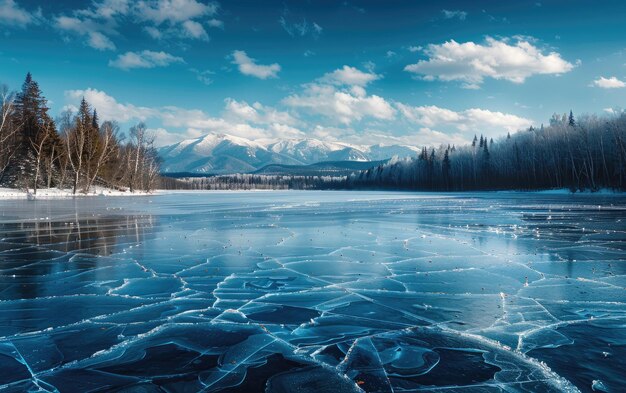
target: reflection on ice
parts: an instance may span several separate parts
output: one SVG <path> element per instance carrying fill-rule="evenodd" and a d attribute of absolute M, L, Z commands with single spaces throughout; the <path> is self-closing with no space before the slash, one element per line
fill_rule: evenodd
<path fill-rule="evenodd" d="M 349 192 L 182 193 L 144 198 L 101 198 L 32 202 L 0 201 L 0 389 L 4 391 L 111 391 L 129 392 L 236 391 L 300 392 L 502 391 L 616 391 L 626 384 L 626 335 L 626 230 L 626 201 L 619 196 L 494 193 L 451 195 Z"/>

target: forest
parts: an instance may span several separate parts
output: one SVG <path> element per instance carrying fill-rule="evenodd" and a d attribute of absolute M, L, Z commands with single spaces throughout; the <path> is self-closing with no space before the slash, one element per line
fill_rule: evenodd
<path fill-rule="evenodd" d="M 271 175 L 249 174 L 230 174 L 232 175 L 204 176 L 177 178 L 162 177 L 161 182 L 162 186 L 167 189 L 196 190 L 290 190 L 341 189 L 346 187 L 346 176 L 322 176 L 316 175 L 312 176 L 298 175 Z"/>
<path fill-rule="evenodd" d="M 159 160 L 154 144 L 155 137 L 142 122 L 131 127 L 127 138 L 115 121 L 99 121 L 96 109 L 83 99 L 77 111 L 66 110 L 54 120 L 49 113 L 48 103 L 32 75 L 28 73 L 20 91 L 12 92 L 4 85 L 0 87 L 0 186 L 31 190 L 35 195 L 39 188 L 71 189 L 73 194 L 88 192 L 96 187 L 121 190 L 150 192 L 157 186 L 160 172 Z"/>
<path fill-rule="evenodd" d="M 472 143 L 462 147 L 442 146 L 435 148 L 424 148 L 417 158 L 393 159 L 387 163 L 349 176 L 345 182 L 345 188 L 383 188 L 443 191 L 492 190 L 530 190 L 566 188 L 573 192 L 586 190 L 597 191 L 601 189 L 626 190 L 626 113 L 604 117 L 586 116 L 576 119 L 571 111 L 568 115 L 552 115 L 549 126 L 519 131 L 497 140 L 474 136 Z"/>

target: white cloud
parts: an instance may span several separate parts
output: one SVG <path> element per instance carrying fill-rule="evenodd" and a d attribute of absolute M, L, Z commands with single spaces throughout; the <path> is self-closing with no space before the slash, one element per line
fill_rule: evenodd
<path fill-rule="evenodd" d="M 203 26 L 199 23 L 192 20 L 188 20 L 182 23 L 182 25 L 186 36 L 196 39 L 207 41 L 209 40 L 209 36 Z"/>
<path fill-rule="evenodd" d="M 424 50 L 429 58 L 406 66 L 405 71 L 420 75 L 426 80 L 457 81 L 466 82 L 464 87 L 477 88 L 485 78 L 503 79 L 516 83 L 522 83 L 530 76 L 540 74 L 560 74 L 568 72 L 575 66 L 564 60 L 559 53 L 553 52 L 546 54 L 527 40 L 518 37 L 515 43 L 510 44 L 508 39 L 498 40 L 488 37 L 485 44 L 477 44 L 473 42 L 459 43 L 453 40 L 440 44 L 431 44 Z"/>
<path fill-rule="evenodd" d="M 411 106 L 399 103 L 396 106 L 400 112 L 408 121 L 429 128 L 438 128 L 445 127 L 455 129 L 462 132 L 481 133 L 490 134 L 495 136 L 504 132 L 513 132 L 522 129 L 527 128 L 533 124 L 531 120 L 511 114 L 477 108 L 473 108 L 458 112 L 448 109 L 435 106 Z"/>
<path fill-rule="evenodd" d="M 217 13 L 219 6 L 215 3 L 204 4 L 195 0 L 145 0 L 137 2 L 136 7 L 138 17 L 144 20 L 152 22 L 156 25 L 160 25 L 166 22 L 172 24 L 182 23 L 189 20 L 205 16 L 211 16 Z"/>
<path fill-rule="evenodd" d="M 210 37 L 201 22 L 204 18 L 215 15 L 218 11 L 219 7 L 217 3 L 211 2 L 206 4 L 195 0 L 144 0 L 136 3 L 132 9 L 132 14 L 137 20 L 149 23 L 144 29 L 152 38 L 158 39 L 178 37 L 208 41 Z M 206 21 L 206 25 L 212 27 L 223 27 L 223 23 L 215 18 Z"/>
<path fill-rule="evenodd" d="M 188 139 L 192 139 L 197 138 L 205 134 L 200 130 L 189 128 L 181 132 L 173 132 L 161 127 L 156 128 L 150 128 L 147 130 L 155 135 L 155 146 L 160 147 L 169 145 L 174 144 L 183 140 Z"/>
<path fill-rule="evenodd" d="M 34 15 L 22 8 L 13 0 L 0 0 L 0 24 L 4 25 L 24 28 L 28 25 L 37 22 L 41 15 L 40 16 L 41 11 L 39 10 Z"/>
<path fill-rule="evenodd" d="M 113 120 L 121 122 L 136 121 L 144 121 L 151 117 L 155 116 L 158 112 L 153 109 L 144 107 L 138 107 L 131 104 L 120 104 L 116 99 L 104 92 L 96 89 L 89 88 L 84 90 L 69 90 L 64 93 L 67 104 L 66 108 L 75 108 L 83 97 L 92 107 L 96 108 L 99 116 L 101 120 Z"/>
<path fill-rule="evenodd" d="M 62 15 L 55 17 L 54 24 L 57 29 L 65 33 L 72 33 L 84 37 L 88 45 L 98 50 L 115 49 L 111 36 L 120 35 L 117 29 L 121 22 L 129 22 L 142 25 L 145 31 L 154 39 L 173 38 L 184 38 L 208 41 L 209 37 L 201 21 L 208 17 L 214 16 L 218 11 L 217 3 L 205 3 L 194 0 L 144 0 L 140 1 L 122 0 L 93 0 L 90 7 L 73 11 L 70 15 Z M 218 26 L 221 22 L 214 18 L 205 22 L 209 26 Z M 0 0 L 0 8 L 3 1 L 10 3 L 14 0 Z"/>
<path fill-rule="evenodd" d="M 155 129 L 166 141 L 157 141 L 159 145 L 175 142 L 186 138 L 199 136 L 211 132 L 226 133 L 253 139 L 274 137 L 282 129 L 290 129 L 288 125 L 272 124 L 265 128 L 252 126 L 244 121 L 231 121 L 226 119 L 212 117 L 197 109 L 186 109 L 174 106 L 168 106 L 153 108 L 136 106 L 128 103 L 123 104 L 103 91 L 89 88 L 84 90 L 71 90 L 65 91 L 66 104 L 64 109 L 76 109 L 83 97 L 97 110 L 101 120 L 113 120 L 123 123 L 140 121 L 149 122 L 160 122 L 162 127 Z M 169 127 L 186 129 L 185 131 L 171 132 L 166 131 Z"/>
<path fill-rule="evenodd" d="M 148 26 L 144 28 L 144 31 L 151 37 L 158 40 L 163 38 L 163 32 L 159 29 L 156 27 L 152 26 Z"/>
<path fill-rule="evenodd" d="M 81 19 L 76 17 L 60 16 L 55 18 L 55 26 L 56 28 L 65 32 L 74 33 L 86 38 L 86 44 L 97 50 L 115 50 L 116 48 L 114 44 L 104 33 L 105 32 L 113 34 L 113 31 L 109 28 L 98 23 L 90 19 Z"/>
<path fill-rule="evenodd" d="M 381 76 L 371 72 L 364 72 L 357 69 L 357 68 L 344 65 L 343 68 L 338 69 L 326 74 L 318 80 L 321 82 L 338 85 L 350 85 L 363 87 L 373 81 L 380 79 Z"/>
<path fill-rule="evenodd" d="M 309 137 L 313 137 L 325 141 L 331 141 L 350 144 L 364 148 L 368 146 L 377 145 L 385 146 L 398 145 L 403 145 L 413 147 L 417 153 L 418 149 L 417 146 L 437 146 L 443 144 L 457 145 L 457 146 L 465 144 L 469 142 L 470 138 L 459 133 L 448 133 L 435 130 L 426 127 L 422 127 L 416 130 L 406 130 L 401 134 L 387 130 L 375 128 L 367 128 L 358 132 L 352 128 L 348 127 L 331 127 L 320 125 L 315 125 L 308 134 Z"/>
<path fill-rule="evenodd" d="M 595 80 L 592 82 L 592 86 L 599 87 L 605 89 L 623 88 L 626 87 L 626 82 L 622 81 L 615 77 L 606 78 L 604 77 L 600 77 L 599 79 Z"/>
<path fill-rule="evenodd" d="M 401 113 L 409 120 L 415 123 L 428 127 L 436 126 L 441 124 L 460 123 L 463 117 L 457 112 L 448 109 L 435 106 L 418 106 L 414 107 L 399 103 L 398 102 L 397 106 Z"/>
<path fill-rule="evenodd" d="M 372 130 L 367 130 L 363 135 L 349 136 L 345 137 L 347 141 L 354 140 L 355 143 L 377 144 L 384 145 L 391 145 L 395 144 L 399 145 L 418 146 L 456 145 L 458 146 L 468 143 L 468 138 L 459 133 L 455 133 L 451 134 L 439 131 L 427 127 L 423 127 L 414 131 L 410 131 L 406 134 L 400 135 L 394 135 L 388 132 L 384 132 Z"/>
<path fill-rule="evenodd" d="M 337 122 L 347 125 L 354 121 L 358 121 L 367 117 L 382 120 L 390 120 L 394 118 L 395 111 L 391 105 L 383 98 L 376 95 L 367 96 L 365 90 L 360 86 L 355 86 L 349 90 L 345 89 L 339 90 L 331 85 L 312 83 L 305 86 L 304 94 L 297 94 L 286 97 L 282 102 L 286 105 L 295 108 L 304 109 L 312 113 L 319 114 Z"/>
<path fill-rule="evenodd" d="M 174 63 L 184 63 L 184 61 L 181 57 L 177 57 L 162 51 L 158 52 L 146 50 L 140 52 L 127 52 L 118 56 L 115 60 L 109 60 L 109 66 L 127 70 L 135 68 L 147 68 L 164 67 Z"/>
<path fill-rule="evenodd" d="M 248 122 L 267 125 L 274 124 L 279 124 L 291 126 L 296 126 L 302 123 L 287 112 L 281 111 L 269 106 L 265 106 L 258 102 L 249 105 L 246 101 L 238 101 L 228 97 L 225 101 L 225 107 L 223 115 L 226 119 L 237 122 Z"/>
<path fill-rule="evenodd" d="M 452 19 L 465 20 L 467 16 L 467 12 L 459 10 L 448 10 L 444 9 L 440 12 L 442 12 L 444 18 L 447 19 Z"/>
<path fill-rule="evenodd" d="M 214 18 L 207 21 L 208 26 L 216 28 L 224 28 L 224 22 L 220 20 Z"/>
<path fill-rule="evenodd" d="M 108 37 L 103 34 L 99 32 L 90 32 L 88 35 L 88 42 L 89 46 L 99 50 L 112 50 L 116 49 L 116 48 L 112 41 Z"/>
<path fill-rule="evenodd" d="M 273 78 L 277 78 L 277 75 L 281 68 L 279 64 L 275 63 L 268 65 L 257 64 L 255 59 L 249 57 L 245 51 L 236 50 L 232 53 L 233 59 L 233 63 L 237 65 L 240 72 L 245 75 L 252 76 L 262 79 Z"/>
<path fill-rule="evenodd" d="M 76 15 L 91 18 L 100 18 L 108 20 L 111 20 L 116 17 L 122 15 L 127 15 L 131 8 L 130 0 L 103 0 L 99 2 L 94 1 L 91 8 L 76 11 Z"/>

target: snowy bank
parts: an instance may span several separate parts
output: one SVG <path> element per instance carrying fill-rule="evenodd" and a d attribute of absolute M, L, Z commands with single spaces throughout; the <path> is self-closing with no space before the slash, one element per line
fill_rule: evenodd
<path fill-rule="evenodd" d="M 79 192 L 73 194 L 71 189 L 44 188 L 42 189 L 38 189 L 36 195 L 32 195 L 32 190 L 27 191 L 19 189 L 0 187 L 0 199 L 58 199 L 78 197 L 111 196 L 142 196 L 153 195 L 159 192 L 158 190 L 153 193 L 122 191 L 100 187 L 95 187 L 87 193 Z"/>

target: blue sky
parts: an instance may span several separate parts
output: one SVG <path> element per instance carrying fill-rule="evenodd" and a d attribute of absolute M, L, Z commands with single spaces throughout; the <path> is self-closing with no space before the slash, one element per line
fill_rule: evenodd
<path fill-rule="evenodd" d="M 572 110 L 577 114 L 604 114 L 621 110 L 626 98 L 626 3 L 622 1 L 494 1 L 476 2 L 450 1 L 294 1 L 118 0 L 64 1 L 0 0 L 0 82 L 18 89 L 27 71 L 31 71 L 50 101 L 53 115 L 75 106 L 83 95 L 99 110 L 102 119 L 117 119 L 124 129 L 141 120 L 158 133 L 160 145 L 215 131 L 256 139 L 309 137 L 358 143 L 406 143 L 417 144 L 462 143 L 480 132 L 493 137 L 547 121 L 552 113 Z"/>

